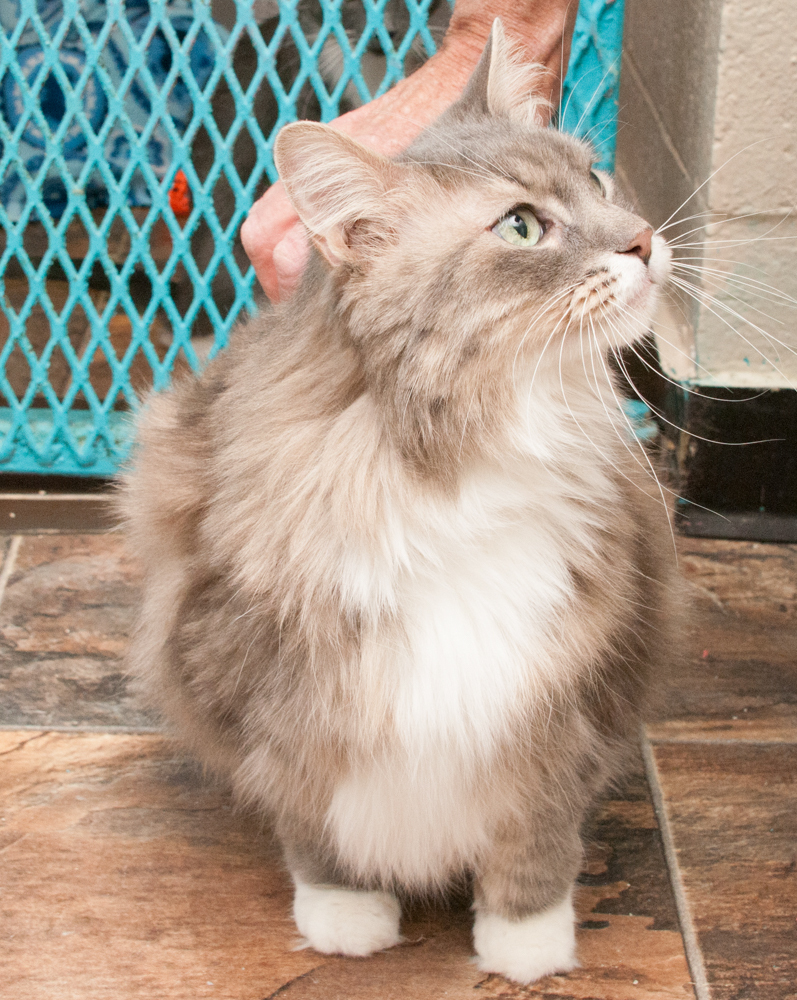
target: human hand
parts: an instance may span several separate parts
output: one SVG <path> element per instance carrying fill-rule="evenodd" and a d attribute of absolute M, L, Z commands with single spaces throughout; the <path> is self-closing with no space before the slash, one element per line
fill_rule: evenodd
<path fill-rule="evenodd" d="M 335 120 L 331 124 L 379 152 L 392 156 L 406 147 L 418 133 L 453 101 L 461 90 L 474 64 L 472 56 L 466 60 L 463 52 L 456 62 L 441 50 L 414 73 L 381 97 Z M 275 303 L 290 297 L 299 282 L 309 255 L 309 247 L 306 232 L 288 198 L 282 183 L 276 183 L 254 204 L 241 229 L 242 244 L 255 269 L 256 274 L 269 299 Z"/>
<path fill-rule="evenodd" d="M 331 124 L 376 151 L 391 156 L 402 150 L 459 96 L 479 58 L 495 16 L 502 16 L 506 27 L 525 47 L 529 59 L 549 68 L 552 94 L 557 94 L 560 68 L 567 65 L 566 48 L 577 4 L 572 0 L 496 0 L 486 5 L 480 0 L 458 0 L 442 48 L 416 71 L 379 98 L 334 120 Z M 288 299 L 298 284 L 309 256 L 308 236 L 281 184 L 277 182 L 253 206 L 241 229 L 242 244 L 269 299 L 274 303 Z"/>

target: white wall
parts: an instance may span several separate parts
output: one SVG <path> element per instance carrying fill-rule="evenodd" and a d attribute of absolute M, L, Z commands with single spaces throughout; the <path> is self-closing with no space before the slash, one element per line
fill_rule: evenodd
<path fill-rule="evenodd" d="M 626 0 L 626 38 L 620 96 L 622 128 L 618 136 L 618 175 L 646 217 L 659 226 L 709 175 L 714 175 L 681 212 L 681 216 L 709 210 L 742 220 L 717 222 L 686 238 L 691 243 L 704 239 L 705 264 L 721 273 L 705 277 L 702 288 L 717 295 L 720 304 L 705 302 L 698 306 L 682 296 L 674 296 L 660 318 L 659 348 L 664 368 L 683 381 L 734 386 L 797 386 L 797 346 L 797 307 L 780 296 L 797 296 L 797 219 L 788 216 L 797 207 L 797 3 L 793 0 L 713 0 L 661 3 L 654 0 Z M 757 281 L 776 287 L 775 297 L 759 288 Z M 698 218 L 682 228 L 698 226 Z"/>

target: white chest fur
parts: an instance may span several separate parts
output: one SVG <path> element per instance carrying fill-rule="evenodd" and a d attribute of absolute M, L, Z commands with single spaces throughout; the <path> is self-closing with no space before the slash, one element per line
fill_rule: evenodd
<path fill-rule="evenodd" d="M 402 624 L 402 641 L 387 655 L 384 648 L 373 649 L 381 671 L 389 671 L 393 743 L 354 768 L 335 790 L 327 818 L 342 857 L 363 874 L 395 875 L 405 883 L 425 884 L 445 879 L 450 871 L 473 861 L 487 837 L 489 822 L 501 812 L 500 792 L 485 780 L 496 748 L 511 727 L 517 709 L 564 669 L 557 655 L 556 631 L 563 609 L 573 596 L 568 557 L 575 545 L 589 545 L 590 523 L 581 506 L 563 498 L 562 482 L 541 463 L 527 458 L 510 471 L 476 474 L 463 490 L 457 504 L 434 512 L 422 529 L 412 525 L 393 549 L 402 553 L 389 580 L 371 566 L 365 574 L 394 607 Z"/>

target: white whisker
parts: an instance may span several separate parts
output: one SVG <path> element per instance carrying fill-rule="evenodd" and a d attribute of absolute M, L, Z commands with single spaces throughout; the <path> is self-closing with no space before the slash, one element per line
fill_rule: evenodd
<path fill-rule="evenodd" d="M 676 216 L 678 212 L 710 182 L 716 174 L 741 154 L 761 143 L 771 141 L 768 137 L 751 143 L 731 156 L 713 171 L 670 215 L 660 227 L 655 231 L 658 233 L 662 232 L 667 224 Z"/>

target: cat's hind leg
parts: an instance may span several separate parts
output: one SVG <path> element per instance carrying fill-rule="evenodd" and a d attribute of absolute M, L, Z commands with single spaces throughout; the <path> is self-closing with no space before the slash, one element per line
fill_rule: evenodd
<path fill-rule="evenodd" d="M 330 884 L 317 884 L 307 883 L 294 876 L 295 889 L 293 913 L 298 930 L 315 951 L 352 956 L 366 956 L 399 943 L 401 939 L 399 928 L 401 910 L 396 896 L 380 890 L 357 890 Z"/>
<path fill-rule="evenodd" d="M 476 878 L 474 942 L 479 968 L 487 972 L 498 973 L 516 982 L 528 984 L 548 975 L 567 972 L 576 967 L 575 916 L 572 900 L 573 887 L 581 856 L 581 845 L 577 830 L 570 824 L 563 831 L 557 824 L 513 824 L 503 830 L 480 867 Z"/>

